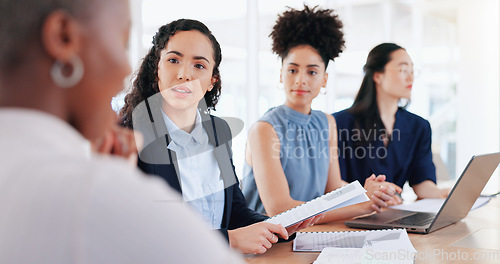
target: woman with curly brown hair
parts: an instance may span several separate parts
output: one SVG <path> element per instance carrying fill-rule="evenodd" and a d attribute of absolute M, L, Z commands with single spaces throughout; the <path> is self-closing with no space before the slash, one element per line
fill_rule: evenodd
<path fill-rule="evenodd" d="M 222 59 L 220 45 L 207 27 L 197 20 L 180 19 L 160 27 L 153 40 L 153 46 L 145 57 L 134 82 L 133 90 L 125 98 L 126 104 L 122 111 L 124 125 L 139 131 L 144 135 L 144 148 L 140 150 L 138 165 L 140 169 L 149 174 L 156 175 L 182 194 L 184 201 L 201 214 L 212 229 L 218 229 L 229 242 L 230 246 L 239 250 L 243 253 L 263 253 L 278 241 L 278 235 L 285 239 L 297 230 L 316 222 L 321 217 L 314 217 L 286 229 L 279 225 L 263 222 L 267 217 L 249 209 L 239 187 L 231 156 L 231 131 L 225 121 L 209 114 L 208 108 L 215 108 L 221 89 L 221 79 L 218 68 Z"/>
<path fill-rule="evenodd" d="M 310 8 L 306 5 L 303 10 L 290 9 L 280 15 L 270 35 L 273 40 L 272 50 L 282 58 L 280 81 L 284 86 L 286 97 L 285 104 L 270 109 L 250 130 L 245 155 L 246 160 L 243 184 L 243 190 L 250 208 L 272 216 L 299 205 L 342 186 L 337 155 L 337 137 L 335 120 L 332 115 L 311 109 L 312 101 L 326 85 L 328 77 L 326 71 L 329 61 L 335 59 L 344 48 L 342 23 L 331 9 Z M 384 176 L 377 177 L 373 175 L 365 182 L 371 201 L 328 212 L 322 221 L 326 222 L 378 211 L 394 198 L 395 190 L 387 188 L 378 189 L 383 184 Z"/>

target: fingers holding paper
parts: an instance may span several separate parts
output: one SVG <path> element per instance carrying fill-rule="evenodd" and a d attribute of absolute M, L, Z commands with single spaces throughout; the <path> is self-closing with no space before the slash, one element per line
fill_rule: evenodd
<path fill-rule="evenodd" d="M 297 232 L 305 228 L 312 226 L 322 219 L 324 218 L 325 213 L 323 213 L 309 218 L 303 221 L 293 225 L 286 228 L 287 231 L 289 236 L 296 232 Z"/>
<path fill-rule="evenodd" d="M 268 249 L 272 247 L 272 244 L 278 242 L 278 236 L 288 240 L 288 233 L 286 229 L 280 225 L 264 222 L 260 222 L 244 227 L 232 230 L 228 230 L 228 234 L 230 246 L 240 251 L 244 254 L 260 254 L 265 253 Z"/>

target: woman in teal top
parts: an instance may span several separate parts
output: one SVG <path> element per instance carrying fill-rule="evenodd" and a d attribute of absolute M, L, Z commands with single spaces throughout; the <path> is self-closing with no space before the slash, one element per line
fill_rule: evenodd
<path fill-rule="evenodd" d="M 305 6 L 304 10 L 289 9 L 279 17 L 271 35 L 273 39 L 273 51 L 282 58 L 282 66 L 280 80 L 284 85 L 286 96 L 285 103 L 268 111 L 250 130 L 245 154 L 246 166 L 242 189 L 251 208 L 269 215 L 275 215 L 342 186 L 342 182 L 336 153 L 337 145 L 337 137 L 335 120 L 331 115 L 311 109 L 312 101 L 326 85 L 328 77 L 326 70 L 329 60 L 337 57 L 344 47 L 342 24 L 332 10 L 312 8 Z M 384 202 L 390 200 L 395 194 L 393 189 L 378 190 L 384 178 L 371 176 L 365 185 L 373 199 L 368 202 L 328 212 L 322 220 L 325 222 L 369 213 L 388 205 Z"/>
<path fill-rule="evenodd" d="M 329 133 L 328 120 L 324 113 L 320 111 L 312 110 L 310 114 L 305 114 L 297 111 L 286 105 L 281 105 L 271 109 L 258 121 L 269 123 L 275 131 L 280 143 L 280 155 L 279 159 L 290 188 L 290 196 L 295 200 L 308 201 L 324 194 L 326 188 L 329 163 Z M 245 163 L 244 174 L 249 176 L 243 182 L 243 188 L 249 207 L 261 213 L 265 213 L 265 209 L 259 197 L 256 186 L 252 167 Z"/>

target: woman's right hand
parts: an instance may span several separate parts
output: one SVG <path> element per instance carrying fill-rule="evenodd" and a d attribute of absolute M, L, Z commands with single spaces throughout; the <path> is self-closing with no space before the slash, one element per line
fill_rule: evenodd
<path fill-rule="evenodd" d="M 403 189 L 393 183 L 385 182 L 386 176 L 384 175 L 375 176 L 373 173 L 365 182 L 365 188 L 367 191 L 367 193 L 372 203 L 370 208 L 380 213 L 382 208 L 385 208 L 391 205 L 401 204 L 402 200 L 399 195 Z"/>
<path fill-rule="evenodd" d="M 265 222 L 260 222 L 248 226 L 232 230 L 228 230 L 229 243 L 231 247 L 237 249 L 244 254 L 260 254 L 265 253 L 267 249 L 271 248 L 273 243 L 277 243 L 278 239 L 277 235 L 285 239 L 288 239 L 288 232 L 283 226 L 269 223 Z"/>

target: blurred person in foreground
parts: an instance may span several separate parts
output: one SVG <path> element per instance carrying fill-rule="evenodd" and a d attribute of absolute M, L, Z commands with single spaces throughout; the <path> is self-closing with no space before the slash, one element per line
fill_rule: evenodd
<path fill-rule="evenodd" d="M 198 216 L 187 208 L 176 193 L 159 180 L 145 175 L 127 165 L 124 159 L 92 153 L 89 142 L 96 142 L 113 128 L 114 118 L 110 103 L 111 98 L 122 89 L 123 80 L 131 71 L 126 57 L 130 25 L 129 4 L 127 0 L 40 0 L 34 1 L 0 0 L 0 158 L 2 162 L 0 175 L 0 263 L 241 263 L 241 259 L 224 244 L 222 238 L 208 229 Z"/>

